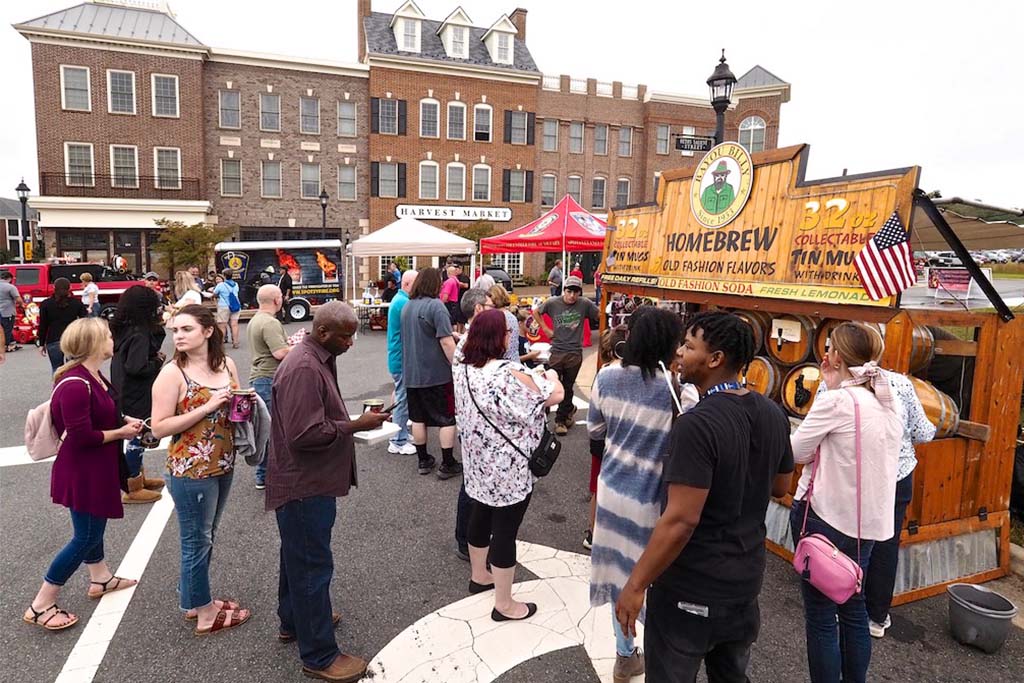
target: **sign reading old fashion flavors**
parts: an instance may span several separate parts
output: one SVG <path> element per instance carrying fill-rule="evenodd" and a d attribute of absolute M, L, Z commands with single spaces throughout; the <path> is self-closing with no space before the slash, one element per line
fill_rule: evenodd
<path fill-rule="evenodd" d="M 913 194 L 919 175 L 918 167 L 806 182 L 804 176 L 808 146 L 802 145 L 759 153 L 756 164 L 736 143 L 725 143 L 712 149 L 696 166 L 662 173 L 657 204 L 614 211 L 611 215 L 605 257 L 607 267 L 604 282 L 684 290 L 823 302 L 883 306 L 895 305 L 895 296 L 873 301 L 861 285 L 854 263 L 858 254 L 895 211 L 905 226 L 910 224 Z"/>

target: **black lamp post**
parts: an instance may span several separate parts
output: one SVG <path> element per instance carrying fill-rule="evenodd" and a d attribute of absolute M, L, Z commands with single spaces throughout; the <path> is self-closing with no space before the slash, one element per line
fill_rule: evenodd
<path fill-rule="evenodd" d="M 19 246 L 20 263 L 26 263 L 25 252 L 25 246 L 26 239 L 30 238 L 30 232 L 28 228 L 27 213 L 27 202 L 30 191 L 23 178 L 16 188 L 16 192 L 21 204 L 21 224 Z M 34 252 L 32 260 L 34 260 Z"/>
<path fill-rule="evenodd" d="M 326 237 L 326 215 L 327 207 L 329 196 L 324 187 L 319 196 L 320 203 L 322 210 L 322 231 Z"/>
<path fill-rule="evenodd" d="M 723 48 L 721 60 L 707 81 L 710 90 L 712 106 L 716 114 L 716 129 L 715 138 L 716 144 L 720 144 L 724 141 L 725 133 L 725 114 L 731 101 L 731 93 L 737 80 L 726 62 Z"/>

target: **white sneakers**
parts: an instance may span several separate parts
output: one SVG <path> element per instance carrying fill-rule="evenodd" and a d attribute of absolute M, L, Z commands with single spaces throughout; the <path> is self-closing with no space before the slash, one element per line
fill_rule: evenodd
<path fill-rule="evenodd" d="M 397 446 L 393 443 L 389 443 L 387 451 L 392 454 L 411 455 L 415 455 L 417 452 L 415 445 L 410 442 L 407 442 L 401 446 Z"/>
<path fill-rule="evenodd" d="M 884 637 L 886 629 L 891 628 L 891 619 L 888 614 L 883 624 L 879 624 L 869 619 L 869 631 L 871 636 L 879 639 Z"/>

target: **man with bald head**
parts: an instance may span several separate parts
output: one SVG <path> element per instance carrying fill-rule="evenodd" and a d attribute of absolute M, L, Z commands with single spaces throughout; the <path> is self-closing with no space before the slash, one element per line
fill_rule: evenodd
<path fill-rule="evenodd" d="M 394 397 L 395 407 L 393 413 L 394 421 L 400 431 L 391 438 L 388 448 L 389 453 L 408 455 L 413 455 L 417 453 L 415 446 L 411 443 L 408 428 L 409 417 L 406 390 L 402 375 L 403 356 L 402 352 L 401 319 L 402 310 L 409 300 L 409 295 L 418 272 L 411 269 L 401 274 L 401 289 L 391 301 L 388 313 L 387 338 L 388 368 L 394 382 Z"/>
<path fill-rule="evenodd" d="M 314 315 L 312 332 L 291 350 L 278 367 L 273 386 L 272 433 L 267 472 L 266 509 L 275 511 L 281 542 L 278 616 L 280 620 L 279 639 L 283 642 L 297 641 L 304 675 L 331 681 L 355 681 L 366 671 L 366 660 L 341 652 L 335 639 L 330 587 L 333 574 L 333 556 L 330 541 L 337 510 L 337 498 L 345 495 L 357 483 L 353 433 L 378 428 L 390 414 L 366 412 L 352 421 L 338 387 L 337 358 L 352 347 L 359 322 L 355 312 L 347 303 L 332 301 L 321 306 Z"/>
<path fill-rule="evenodd" d="M 288 344 L 284 328 L 277 315 L 283 304 L 283 296 L 279 287 L 269 284 L 260 287 L 257 292 L 258 311 L 249 322 L 247 326 L 247 336 L 252 355 L 249 381 L 250 385 L 263 400 L 269 411 L 272 407 L 271 387 L 276 370 L 291 348 Z M 266 463 L 261 461 L 255 468 L 255 487 L 259 490 L 265 489 Z"/>

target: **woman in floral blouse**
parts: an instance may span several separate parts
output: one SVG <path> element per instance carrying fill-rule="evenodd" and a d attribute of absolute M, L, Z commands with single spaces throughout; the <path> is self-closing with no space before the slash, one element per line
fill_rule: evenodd
<path fill-rule="evenodd" d="M 232 426 L 228 419 L 231 391 L 239 386 L 234 362 L 224 354 L 222 335 L 210 310 L 200 305 L 186 305 L 169 322 L 175 349 L 174 361 L 164 366 L 153 386 L 152 431 L 157 438 L 172 436 L 167 462 L 168 476 L 166 481 L 178 514 L 181 542 L 180 605 L 187 619 L 197 619 L 196 636 L 240 625 L 249 619 L 251 613 L 232 601 L 212 599 L 209 582 L 209 565 L 215 533 L 230 489 L 235 457 Z"/>
<path fill-rule="evenodd" d="M 539 443 L 546 423 L 546 408 L 560 403 L 565 393 L 553 370 L 541 375 L 528 374 L 520 364 L 503 360 L 510 334 L 502 310 L 488 310 L 476 315 L 468 333 L 461 361 L 453 371 L 457 419 L 461 440 L 466 491 L 472 500 L 468 537 L 472 574 L 469 586 L 471 594 L 495 589 L 495 604 L 491 617 L 496 621 L 525 619 L 536 613 L 536 604 L 513 601 L 511 591 L 516 563 L 515 539 L 531 496 L 534 479 L 528 468 L 529 456 Z"/>

